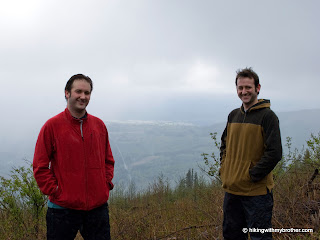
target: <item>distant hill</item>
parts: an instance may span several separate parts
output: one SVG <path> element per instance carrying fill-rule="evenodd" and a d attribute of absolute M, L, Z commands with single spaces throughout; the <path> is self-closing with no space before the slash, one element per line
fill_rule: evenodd
<path fill-rule="evenodd" d="M 292 140 L 293 147 L 301 149 L 302 145 L 306 146 L 306 142 L 310 137 L 312 133 L 317 135 L 320 131 L 320 109 L 313 109 L 309 110 L 304 110 L 289 112 L 285 112 L 277 113 L 280 121 L 280 125 L 283 145 L 285 145 L 285 138 L 289 136 Z"/>
<path fill-rule="evenodd" d="M 131 180 L 135 182 L 138 188 L 141 187 L 143 188 L 156 177 L 160 175 L 161 173 L 172 181 L 177 181 L 179 177 L 184 175 L 189 168 L 198 168 L 197 165 L 202 160 L 201 153 L 206 152 L 210 152 L 213 145 L 209 135 L 211 129 L 182 123 L 159 122 L 149 123 L 151 122 L 127 123 L 119 123 L 113 122 L 108 124 L 110 140 L 114 156 L 117 161 L 116 166 L 115 181 L 130 182 Z"/>
<path fill-rule="evenodd" d="M 117 166 L 115 176 L 115 181 L 126 182 L 134 181 L 139 186 L 144 187 L 161 173 L 174 183 L 191 168 L 198 170 L 198 164 L 202 163 L 201 153 L 205 152 L 210 154 L 214 150 L 218 153 L 214 148 L 213 142 L 208 133 L 218 132 L 219 140 L 226 123 L 219 123 L 209 126 L 203 126 L 201 127 L 190 124 L 163 122 L 131 122 L 109 122 L 108 126 L 110 134 L 111 143 L 114 155 L 117 160 Z M 279 118 L 284 152 L 287 152 L 286 143 L 286 137 L 292 137 L 292 148 L 296 148 L 301 149 L 302 147 L 310 137 L 311 133 L 317 134 L 320 130 L 320 108 L 313 110 L 306 110 L 291 112 L 277 113 Z"/>
<path fill-rule="evenodd" d="M 178 181 L 180 177 L 185 176 L 186 172 L 191 168 L 199 171 L 198 164 L 202 163 L 201 153 L 205 152 L 210 154 L 214 149 L 213 141 L 211 139 L 209 133 L 217 132 L 219 139 L 225 126 L 225 122 L 217 123 L 210 126 L 199 126 L 188 123 L 179 122 L 157 121 L 107 121 L 106 124 L 108 128 L 112 150 L 116 161 L 115 176 L 114 181 L 119 184 L 128 185 L 132 180 L 138 189 L 144 188 L 156 178 L 162 174 L 170 180 L 173 184 Z M 320 131 L 320 109 L 304 110 L 292 112 L 285 112 L 277 113 L 280 121 L 281 132 L 284 151 L 287 136 L 292 137 L 292 146 L 301 149 L 302 145 L 306 145 L 306 141 L 310 138 L 311 133 L 318 134 Z M 22 158 L 32 159 L 37 132 L 30 136 L 20 136 L 13 146 L 6 141 L 1 141 L 2 149 L 6 149 L 6 151 L 0 151 L 0 176 L 7 175 L 13 165 L 17 166 L 26 165 Z"/>

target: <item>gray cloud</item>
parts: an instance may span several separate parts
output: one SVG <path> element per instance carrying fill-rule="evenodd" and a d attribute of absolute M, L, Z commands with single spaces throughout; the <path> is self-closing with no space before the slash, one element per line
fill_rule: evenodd
<path fill-rule="evenodd" d="M 317 90 L 319 86 L 318 75 L 318 66 L 320 53 L 318 23 L 320 2 L 313 0 L 305 2 L 297 1 L 255 1 L 251 0 L 222 2 L 205 0 L 197 1 L 158 0 L 154 1 L 141 0 L 133 1 L 123 0 L 111 1 L 49 1 L 29 0 L 28 4 L 23 1 L 8 2 L 2 1 L 0 5 L 0 29 L 2 33 L 0 41 L 0 63 L 2 94 L 2 114 L 5 118 L 1 127 L 2 137 L 10 138 L 8 129 L 14 129 L 18 133 L 25 133 L 34 128 L 36 133 L 47 118 L 63 110 L 65 103 L 63 96 L 64 85 L 71 75 L 81 72 L 90 76 L 94 81 L 95 87 L 88 110 L 106 120 L 110 119 L 177 120 L 207 119 L 220 117 L 224 119 L 229 111 L 240 104 L 235 92 L 234 83 L 235 71 L 241 67 L 252 66 L 260 76 L 262 86 L 261 97 L 270 98 L 274 109 L 281 111 L 308 108 L 318 108 Z"/>

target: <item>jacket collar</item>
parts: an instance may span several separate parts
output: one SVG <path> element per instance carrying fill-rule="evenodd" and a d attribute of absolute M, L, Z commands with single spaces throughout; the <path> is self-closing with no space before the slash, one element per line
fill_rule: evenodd
<path fill-rule="evenodd" d="M 245 111 L 243 105 L 241 105 L 240 110 L 242 113 L 249 112 L 260 109 L 265 108 L 270 108 L 271 105 L 270 100 L 266 99 L 260 99 L 259 98 L 258 103 L 257 103 L 249 108 L 247 111 Z"/>
<path fill-rule="evenodd" d="M 85 115 L 81 118 L 80 119 L 73 117 L 67 107 L 64 112 L 67 119 L 72 122 L 79 122 L 81 120 L 86 121 L 88 119 L 88 115 L 86 111 Z"/>

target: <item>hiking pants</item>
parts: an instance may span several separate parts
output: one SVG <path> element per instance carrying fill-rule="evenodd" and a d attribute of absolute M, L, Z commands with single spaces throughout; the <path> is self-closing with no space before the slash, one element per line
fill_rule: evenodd
<path fill-rule="evenodd" d="M 272 217 L 273 199 L 273 194 L 269 192 L 265 195 L 255 196 L 241 196 L 228 193 L 225 193 L 223 208 L 224 215 L 223 220 L 223 236 L 225 240 L 243 240 L 248 239 L 248 233 L 250 236 L 251 240 L 272 239 L 272 235 L 271 231 L 272 226 L 271 221 Z M 268 232 L 261 233 L 267 229 Z"/>
<path fill-rule="evenodd" d="M 109 218 L 108 205 L 107 203 L 99 207 L 89 211 L 76 210 L 70 209 L 64 209 L 48 208 L 46 219 L 47 221 L 47 240 L 74 240 L 79 229 L 84 240 L 111 240 L 110 231 Z"/>

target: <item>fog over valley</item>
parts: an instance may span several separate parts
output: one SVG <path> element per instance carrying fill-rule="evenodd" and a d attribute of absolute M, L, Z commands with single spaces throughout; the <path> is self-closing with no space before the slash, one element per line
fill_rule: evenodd
<path fill-rule="evenodd" d="M 261 87 L 259 98 L 271 99 L 271 108 L 279 115 L 284 149 L 287 135 L 291 137 L 293 146 L 301 148 L 312 132 L 317 134 L 319 130 L 319 77 L 320 47 L 319 15 L 320 1 L 314 0 L 255 1 L 251 0 L 235 1 L 201 0 L 197 1 L 163 0 L 71 1 L 12 0 L 0 2 L 0 54 L 1 90 L 0 159 L 0 175 L 8 174 L 12 165 L 24 165 L 23 157 L 32 161 L 35 143 L 40 129 L 48 119 L 64 110 L 66 106 L 64 95 L 65 84 L 72 75 L 82 73 L 93 79 L 93 89 L 90 102 L 87 108 L 88 112 L 102 119 L 106 124 L 110 133 L 110 140 L 116 163 L 115 182 L 135 181 L 139 187 L 145 186 L 162 172 L 173 181 L 190 168 L 198 169 L 198 162 L 202 161 L 200 154 L 204 152 L 210 153 L 214 147 L 209 132 L 217 132 L 219 137 L 224 128 L 229 111 L 241 106 L 235 87 L 236 70 L 250 66 L 259 76 Z"/>
<path fill-rule="evenodd" d="M 164 177 L 169 179 L 173 185 L 192 168 L 196 171 L 200 172 L 199 165 L 203 165 L 202 153 L 219 153 L 210 137 L 209 133 L 217 132 L 217 136 L 219 140 L 226 123 L 226 121 L 209 125 L 200 125 L 190 122 L 162 121 L 106 121 L 111 145 L 114 157 L 116 162 L 115 169 L 115 183 L 121 184 L 127 187 L 132 181 L 136 184 L 138 189 L 144 189 L 158 177 L 162 174 Z M 303 144 L 306 148 L 306 142 L 312 133 L 317 135 L 320 131 L 320 127 L 318 123 L 320 116 L 320 109 L 314 109 L 312 110 L 306 110 L 287 112 L 281 112 L 277 113 L 280 120 L 280 124 L 284 153 L 288 152 L 286 145 L 286 137 L 292 137 L 292 149 L 296 148 L 302 150 Z M 27 164 L 24 160 L 32 161 L 34 148 L 38 132 L 34 131 L 29 131 L 33 133 L 29 135 L 21 135 L 11 136 L 11 141 L 2 141 L 0 155 L 0 175 L 7 176 L 13 166 L 22 166 Z"/>

